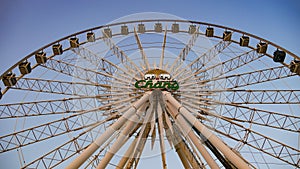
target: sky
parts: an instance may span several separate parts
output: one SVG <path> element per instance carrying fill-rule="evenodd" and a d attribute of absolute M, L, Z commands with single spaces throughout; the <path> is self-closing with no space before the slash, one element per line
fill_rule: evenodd
<path fill-rule="evenodd" d="M 138 1 L 134 0 L 109 0 L 104 1 L 90 0 L 12 0 L 1 0 L 0 13 L 0 35 L 1 39 L 0 44 L 0 74 L 30 53 L 43 46 L 56 40 L 73 33 L 90 28 L 108 23 L 123 16 L 141 12 L 159 12 L 173 14 L 185 19 L 212 23 L 238 29 L 258 36 L 268 40 L 300 56 L 299 40 L 300 34 L 299 28 L 300 26 L 300 0 L 253 0 L 249 1 L 241 0 L 159 0 Z"/>

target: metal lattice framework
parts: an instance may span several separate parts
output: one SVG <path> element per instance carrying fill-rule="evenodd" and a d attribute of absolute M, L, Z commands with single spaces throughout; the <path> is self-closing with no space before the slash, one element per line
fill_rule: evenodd
<path fill-rule="evenodd" d="M 18 155 L 21 168 L 79 168 L 137 168 L 138 164 L 143 165 L 143 157 L 151 157 L 161 159 L 162 168 L 168 168 L 168 155 L 172 153 L 178 155 L 183 168 L 300 168 L 299 134 L 300 124 L 299 106 L 300 100 L 300 70 L 299 57 L 287 50 L 267 40 L 236 29 L 208 23 L 175 19 L 156 19 L 154 20 L 138 20 L 113 23 L 78 32 L 58 40 L 39 49 L 25 57 L 1 75 L 1 84 L 0 117 L 1 122 L 0 157 Z M 154 69 L 167 71 L 179 85 L 179 90 L 165 89 L 137 88 L 135 83 L 144 78 L 146 72 Z"/>

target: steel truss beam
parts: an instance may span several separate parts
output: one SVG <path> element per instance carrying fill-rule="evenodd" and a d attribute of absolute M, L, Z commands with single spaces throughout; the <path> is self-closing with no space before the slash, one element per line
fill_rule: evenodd
<path fill-rule="evenodd" d="M 253 108 L 235 104 L 229 104 L 225 103 L 223 110 L 222 116 L 228 119 L 240 122 L 259 125 L 264 126 L 270 127 L 278 129 L 285 130 L 293 132 L 299 132 L 300 118 L 296 116 L 290 115 L 286 113 L 280 113 Z M 224 103 L 219 103 L 222 104 Z"/>
<path fill-rule="evenodd" d="M 13 150 L 18 148 L 32 144 L 64 134 L 66 134 L 73 131 L 80 130 L 86 127 L 92 126 L 98 121 L 100 121 L 99 117 L 95 115 L 99 108 L 95 108 L 93 109 L 84 111 L 79 114 L 73 114 L 67 117 L 64 117 L 58 120 L 53 121 L 29 128 L 0 137 L 0 153 Z M 84 124 L 81 123 L 84 121 Z"/>
<path fill-rule="evenodd" d="M 39 92 L 47 93 L 60 94 L 66 95 L 81 96 L 95 96 L 99 90 L 103 91 L 107 90 L 105 85 L 97 84 L 94 85 L 89 83 L 74 82 L 64 81 L 54 80 L 50 80 L 31 78 L 23 78 L 19 80 L 15 86 L 11 87 L 12 89 L 23 90 Z"/>
<path fill-rule="evenodd" d="M 84 97 L 78 98 L 74 97 L 74 98 L 61 99 L 53 100 L 49 100 L 30 102 L 25 102 L 9 104 L 4 104 L 0 105 L 0 119 L 11 118 L 30 117 L 32 116 L 49 115 L 68 113 L 77 113 L 87 109 L 98 107 L 98 102 L 96 101 L 96 97 Z"/>
<path fill-rule="evenodd" d="M 214 78 L 218 77 L 224 74 L 226 74 L 249 63 L 254 61 L 264 56 L 264 54 L 261 54 L 257 53 L 255 49 L 253 49 L 247 52 L 225 61 L 216 64 L 204 69 L 196 69 L 195 74 L 198 75 L 206 72 L 209 70 L 216 69 L 220 69 L 224 72 L 219 72 L 221 73 L 216 76 L 212 78 Z"/>
<path fill-rule="evenodd" d="M 46 68 L 75 78 L 83 80 L 92 84 L 106 84 L 106 85 L 111 83 L 110 81 L 112 76 L 111 74 L 101 73 L 94 70 L 91 70 L 74 65 L 68 63 L 53 59 L 49 59 L 44 65 L 40 65 Z"/>
<path fill-rule="evenodd" d="M 80 58 L 87 61 L 96 68 L 97 68 L 104 73 L 111 74 L 115 74 L 113 73 L 117 70 L 115 65 L 110 62 L 109 62 L 104 58 L 93 53 L 93 52 L 86 48 L 82 46 L 77 47 L 79 48 L 75 48 L 71 50 L 74 53 L 79 56 L 80 56 Z"/>
<path fill-rule="evenodd" d="M 278 66 L 280 67 L 275 67 L 249 72 L 231 75 L 217 77 L 207 80 L 207 82 L 213 82 L 221 80 L 225 80 L 226 88 L 232 89 L 233 88 L 243 87 L 255 84 L 272 81 L 274 80 L 286 78 L 291 77 L 297 75 L 293 73 L 292 74 L 290 70 L 284 66 Z"/>
<path fill-rule="evenodd" d="M 116 114 L 114 115 L 109 117 L 104 120 L 98 122 L 91 126 L 86 128 L 86 130 L 82 132 L 68 141 L 40 157 L 30 162 L 29 163 L 22 167 L 22 169 L 29 168 L 44 168 L 46 169 L 55 167 L 82 151 L 86 148 L 94 141 L 92 140 L 91 139 L 90 132 L 103 123 L 107 122 L 116 118 L 117 118 Z"/>
<path fill-rule="evenodd" d="M 235 104 L 299 104 L 300 102 L 300 90 L 225 90 L 223 92 L 225 96 L 226 102 L 229 102 Z"/>
<path fill-rule="evenodd" d="M 248 145 L 253 148 L 262 152 L 278 159 L 284 162 L 292 165 L 296 167 L 299 167 L 300 162 L 299 160 L 300 150 L 280 142 L 276 140 L 266 136 L 258 132 L 252 130 L 230 120 L 216 115 L 217 118 L 222 121 L 222 124 L 210 129 L 215 131 L 225 136 L 238 142 L 242 142 L 244 144 Z"/>

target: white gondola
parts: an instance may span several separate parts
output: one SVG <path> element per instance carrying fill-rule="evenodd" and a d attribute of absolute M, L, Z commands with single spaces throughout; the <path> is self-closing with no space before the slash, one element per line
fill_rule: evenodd
<path fill-rule="evenodd" d="M 171 78 L 172 77 L 168 74 L 160 74 L 160 79 L 165 80 L 170 80 Z"/>
<path fill-rule="evenodd" d="M 144 76 L 145 80 L 152 80 L 156 78 L 155 74 L 147 74 Z"/>

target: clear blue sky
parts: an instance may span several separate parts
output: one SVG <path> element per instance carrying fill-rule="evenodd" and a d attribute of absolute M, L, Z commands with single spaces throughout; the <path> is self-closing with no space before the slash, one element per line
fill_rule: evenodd
<path fill-rule="evenodd" d="M 300 0 L 253 0 L 249 1 L 243 0 L 168 0 L 150 0 L 146 1 L 142 0 L 105 0 L 47 0 L 1 0 L 0 13 L 0 35 L 1 39 L 0 44 L 0 72 L 1 74 L 7 69 L 28 54 L 45 45 L 60 38 L 81 30 L 105 24 L 120 17 L 131 14 L 141 12 L 160 12 L 173 14 L 186 19 L 209 22 L 242 30 L 269 40 L 283 47 L 300 56 L 300 48 L 299 44 L 300 30 Z M 0 168 L 3 167 L 0 160 Z"/>

